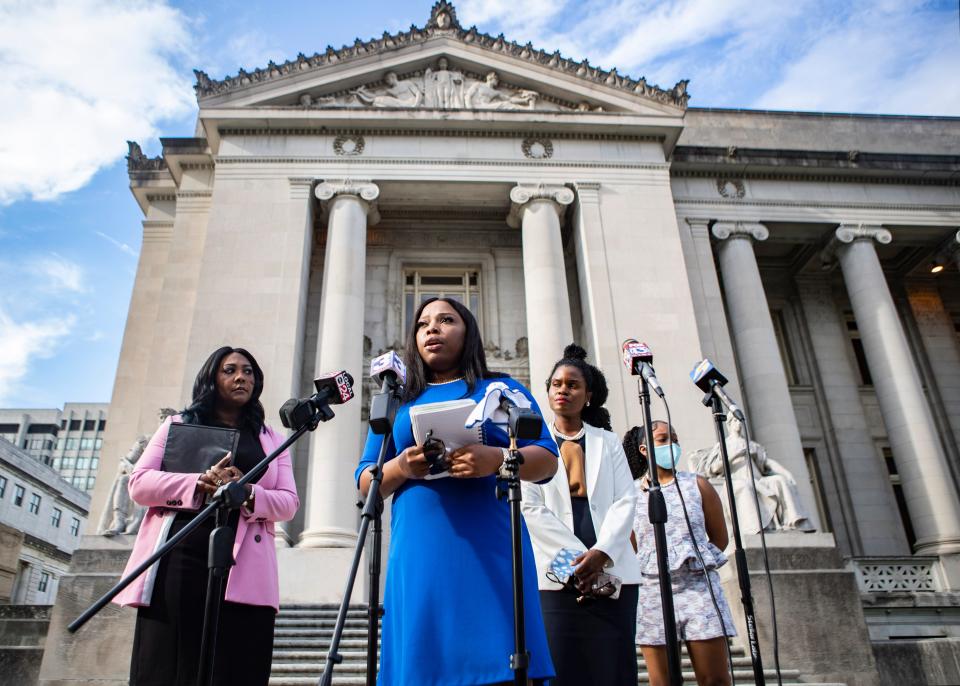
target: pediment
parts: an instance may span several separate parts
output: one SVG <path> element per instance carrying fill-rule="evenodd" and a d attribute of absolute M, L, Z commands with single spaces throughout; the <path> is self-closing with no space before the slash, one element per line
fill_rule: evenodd
<path fill-rule="evenodd" d="M 450 110 L 575 113 L 580 112 L 603 112 L 675 117 L 683 113 L 687 105 L 686 80 L 666 91 L 639 79 L 622 76 L 614 69 L 606 71 L 544 51 L 481 33 L 474 27 L 465 30 L 457 21 L 455 8 L 444 0 L 434 5 L 427 25 L 368 41 L 356 40 L 353 45 L 291 60 L 217 81 L 198 71 L 196 89 L 201 108 L 283 108 L 307 110 Z"/>

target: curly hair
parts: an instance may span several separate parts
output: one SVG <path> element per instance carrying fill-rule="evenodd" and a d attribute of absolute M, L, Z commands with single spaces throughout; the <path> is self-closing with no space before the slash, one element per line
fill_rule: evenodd
<path fill-rule="evenodd" d="M 641 478 L 648 471 L 648 463 L 647 459 L 640 451 L 640 447 L 646 445 L 646 434 L 644 425 L 635 426 L 628 430 L 624 436 L 622 443 L 629 467 L 633 476 L 634 480 Z M 655 428 L 659 425 L 668 426 L 666 422 L 662 420 L 653 420 L 650 427 Z"/>
<path fill-rule="evenodd" d="M 574 342 L 565 347 L 562 358 L 555 364 L 546 380 L 545 384 L 548 394 L 552 377 L 558 368 L 564 366 L 570 366 L 579 370 L 583 376 L 587 390 L 591 395 L 589 403 L 581 410 L 581 419 L 592 426 L 612 431 L 609 412 L 603 406 L 607 399 L 609 392 L 604 374 L 596 367 L 586 362 L 587 352 Z"/>

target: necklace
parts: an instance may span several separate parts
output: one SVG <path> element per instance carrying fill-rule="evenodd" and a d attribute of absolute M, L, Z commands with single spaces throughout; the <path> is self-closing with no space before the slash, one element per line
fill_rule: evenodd
<path fill-rule="evenodd" d="M 463 380 L 464 376 L 459 376 L 454 378 L 443 381 L 435 382 L 427 382 L 427 386 L 435 386 L 448 384 Z"/>
<path fill-rule="evenodd" d="M 577 441 L 585 435 L 585 425 L 580 427 L 582 428 L 579 431 L 572 435 L 567 435 L 560 432 L 556 427 L 555 423 L 551 423 L 551 429 L 555 436 L 562 439 L 566 441 Z"/>

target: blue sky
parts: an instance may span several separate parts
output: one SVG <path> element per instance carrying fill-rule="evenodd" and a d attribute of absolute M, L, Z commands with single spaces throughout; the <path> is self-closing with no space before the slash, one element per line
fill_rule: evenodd
<path fill-rule="evenodd" d="M 140 212 L 127 187 L 125 140 L 138 140 L 149 155 L 159 153 L 159 136 L 191 136 L 195 128 L 194 67 L 216 78 L 319 50 L 426 23 L 431 0 L 355 0 L 351 2 L 148 2 L 100 0 L 0 0 L 0 140 L 0 407 L 55 407 L 67 401 L 109 401 L 140 245 Z M 577 58 L 670 88 L 680 78 L 690 78 L 691 106 L 960 116 L 960 18 L 956 1 L 868 0 L 462 0 L 455 2 L 461 24 Z"/>

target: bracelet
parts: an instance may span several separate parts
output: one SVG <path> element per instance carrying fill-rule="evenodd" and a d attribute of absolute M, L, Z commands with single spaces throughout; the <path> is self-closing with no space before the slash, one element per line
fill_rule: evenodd
<path fill-rule="evenodd" d="M 510 458 L 510 450 L 507 448 L 501 448 L 503 461 L 497 470 L 498 476 L 502 479 L 508 479 L 511 475 L 507 467 L 508 461 Z"/>

